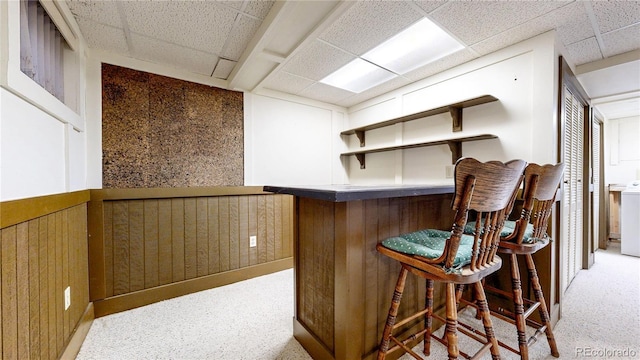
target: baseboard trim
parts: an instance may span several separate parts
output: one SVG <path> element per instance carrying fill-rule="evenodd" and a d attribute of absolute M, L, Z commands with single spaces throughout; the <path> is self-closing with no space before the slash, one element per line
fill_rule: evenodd
<path fill-rule="evenodd" d="M 245 280 L 292 268 L 293 266 L 293 257 L 287 258 L 244 268 L 182 281 L 165 285 L 99 300 L 94 301 L 95 313 L 96 318 L 132 309 L 165 300 Z"/>
<path fill-rule="evenodd" d="M 76 327 L 71 335 L 68 343 L 59 359 L 64 360 L 74 360 L 77 356 L 95 318 L 94 306 L 93 303 L 89 303 Z"/>
<path fill-rule="evenodd" d="M 313 359 L 328 360 L 333 360 L 335 359 L 333 355 L 330 350 L 326 348 L 324 344 L 320 341 L 299 321 L 294 317 L 293 320 L 293 332 L 295 338 L 311 356 Z"/>

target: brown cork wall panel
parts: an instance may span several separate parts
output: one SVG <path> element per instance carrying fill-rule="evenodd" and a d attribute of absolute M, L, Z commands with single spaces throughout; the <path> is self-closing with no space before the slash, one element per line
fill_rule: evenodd
<path fill-rule="evenodd" d="M 243 186 L 243 96 L 241 92 L 230 91 L 111 65 L 102 64 L 103 111 L 102 115 L 103 145 L 103 188 L 193 187 L 198 186 Z"/>

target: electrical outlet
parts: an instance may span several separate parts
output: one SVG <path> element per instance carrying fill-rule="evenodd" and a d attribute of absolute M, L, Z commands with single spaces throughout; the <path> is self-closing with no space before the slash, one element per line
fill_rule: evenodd
<path fill-rule="evenodd" d="M 452 179 L 454 176 L 454 165 L 446 165 L 445 168 L 445 178 L 450 179 Z"/>
<path fill-rule="evenodd" d="M 256 247 L 257 245 L 257 236 L 253 235 L 254 236 L 250 236 L 249 241 L 250 242 L 249 245 L 251 247 Z"/>
<path fill-rule="evenodd" d="M 64 296 L 65 312 L 70 306 L 71 302 L 70 291 L 70 287 L 67 287 L 64 291 Z"/>

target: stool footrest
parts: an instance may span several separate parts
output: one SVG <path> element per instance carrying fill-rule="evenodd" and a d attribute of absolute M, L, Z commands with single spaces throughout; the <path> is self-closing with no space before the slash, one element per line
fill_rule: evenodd
<path fill-rule="evenodd" d="M 457 330 L 461 333 L 478 342 L 484 345 L 472 356 L 460 352 L 461 355 L 468 359 L 478 359 L 488 351 L 489 351 L 491 347 L 491 343 L 486 341 L 486 334 L 483 332 L 474 328 L 466 323 L 462 322 L 458 318 L 457 323 Z M 433 317 L 446 324 L 446 319 L 436 314 L 433 314 Z M 446 341 L 440 338 L 433 334 L 430 335 L 434 338 L 445 345 L 446 345 Z M 498 339 L 498 344 L 503 347 L 509 349 L 508 345 L 501 343 Z"/>

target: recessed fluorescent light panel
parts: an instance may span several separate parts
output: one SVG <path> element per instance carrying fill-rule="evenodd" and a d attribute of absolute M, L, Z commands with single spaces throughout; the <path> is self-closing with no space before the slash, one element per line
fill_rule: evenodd
<path fill-rule="evenodd" d="M 396 75 L 401 75 L 463 49 L 464 45 L 459 42 L 426 17 L 399 33 L 320 81 L 326 84 L 358 93 L 368 89 L 392 78 Z"/>
<path fill-rule="evenodd" d="M 359 93 L 372 87 L 387 81 L 396 76 L 396 75 L 364 60 L 357 58 L 347 64 L 323 79 L 319 82 L 356 93 Z"/>
<path fill-rule="evenodd" d="M 363 58 L 398 74 L 404 74 L 446 56 L 458 51 L 465 47 L 434 23 L 427 18 L 424 18 L 411 26 L 363 55 Z"/>

